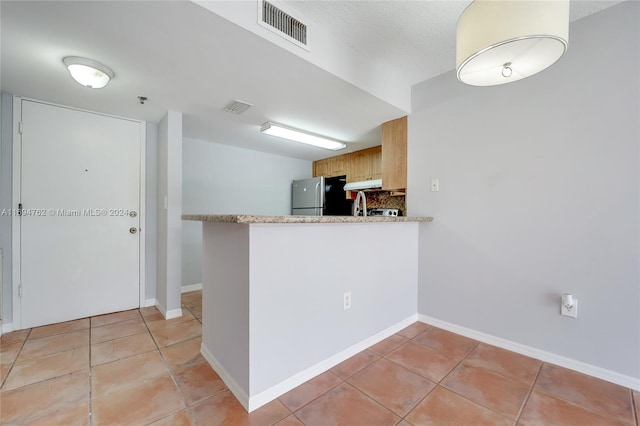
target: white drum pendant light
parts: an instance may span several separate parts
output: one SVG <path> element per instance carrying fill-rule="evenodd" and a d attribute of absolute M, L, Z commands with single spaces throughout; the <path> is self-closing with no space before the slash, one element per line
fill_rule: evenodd
<path fill-rule="evenodd" d="M 457 56 L 456 60 L 457 78 L 464 83 L 476 86 L 489 86 L 513 82 L 540 72 L 554 63 L 565 53 L 568 43 L 569 19 L 569 0 L 474 0 L 463 12 L 458 21 L 457 28 Z"/>

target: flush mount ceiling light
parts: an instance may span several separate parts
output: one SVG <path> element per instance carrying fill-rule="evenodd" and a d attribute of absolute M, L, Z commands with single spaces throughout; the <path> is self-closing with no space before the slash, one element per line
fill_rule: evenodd
<path fill-rule="evenodd" d="M 569 25 L 569 0 L 474 0 L 464 11 L 458 20 L 457 29 L 457 56 L 456 60 L 457 78 L 464 83 L 476 86 L 490 86 L 513 82 L 540 72 L 560 59 L 567 49 Z"/>
<path fill-rule="evenodd" d="M 316 135 L 300 130 L 287 126 L 270 122 L 265 122 L 261 128 L 261 132 L 265 134 L 306 144 L 332 150 L 339 150 L 345 148 L 347 144 L 318 135 Z"/>
<path fill-rule="evenodd" d="M 67 67 L 73 79 L 83 86 L 96 89 L 103 88 L 114 76 L 113 71 L 107 67 L 95 61 L 89 59 L 78 57 L 66 57 L 62 60 Z"/>

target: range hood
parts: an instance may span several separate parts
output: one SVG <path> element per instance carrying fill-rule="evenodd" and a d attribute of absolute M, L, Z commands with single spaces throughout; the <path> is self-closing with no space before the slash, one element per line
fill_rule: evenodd
<path fill-rule="evenodd" d="M 382 188 L 382 179 L 376 179 L 372 180 L 369 180 L 349 183 L 344 186 L 344 191 L 349 191 Z"/>

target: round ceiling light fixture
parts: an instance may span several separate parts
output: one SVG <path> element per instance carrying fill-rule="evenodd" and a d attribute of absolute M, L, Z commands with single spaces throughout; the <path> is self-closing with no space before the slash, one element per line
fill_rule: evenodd
<path fill-rule="evenodd" d="M 72 78 L 81 85 L 89 88 L 98 89 L 105 87 L 110 80 L 114 77 L 114 72 L 104 65 L 89 59 L 78 57 L 66 57 L 62 60 L 67 67 Z"/>
<path fill-rule="evenodd" d="M 476 86 L 492 86 L 516 81 L 538 73 L 553 64 L 563 56 L 568 46 L 569 18 L 569 0 L 542 1 L 530 0 L 474 0 L 462 13 L 457 24 L 457 38 L 456 61 L 457 79 L 464 83 Z"/>

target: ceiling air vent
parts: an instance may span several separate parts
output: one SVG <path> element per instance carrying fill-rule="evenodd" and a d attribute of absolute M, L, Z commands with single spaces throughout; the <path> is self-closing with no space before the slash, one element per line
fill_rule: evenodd
<path fill-rule="evenodd" d="M 224 111 L 235 114 L 241 114 L 253 106 L 254 105 L 241 101 L 237 100 L 233 100 L 228 103 L 223 109 Z"/>
<path fill-rule="evenodd" d="M 273 4 L 265 0 L 258 0 L 259 12 L 259 23 L 263 26 L 280 35 L 299 46 L 309 50 L 308 41 L 308 26 Z"/>

